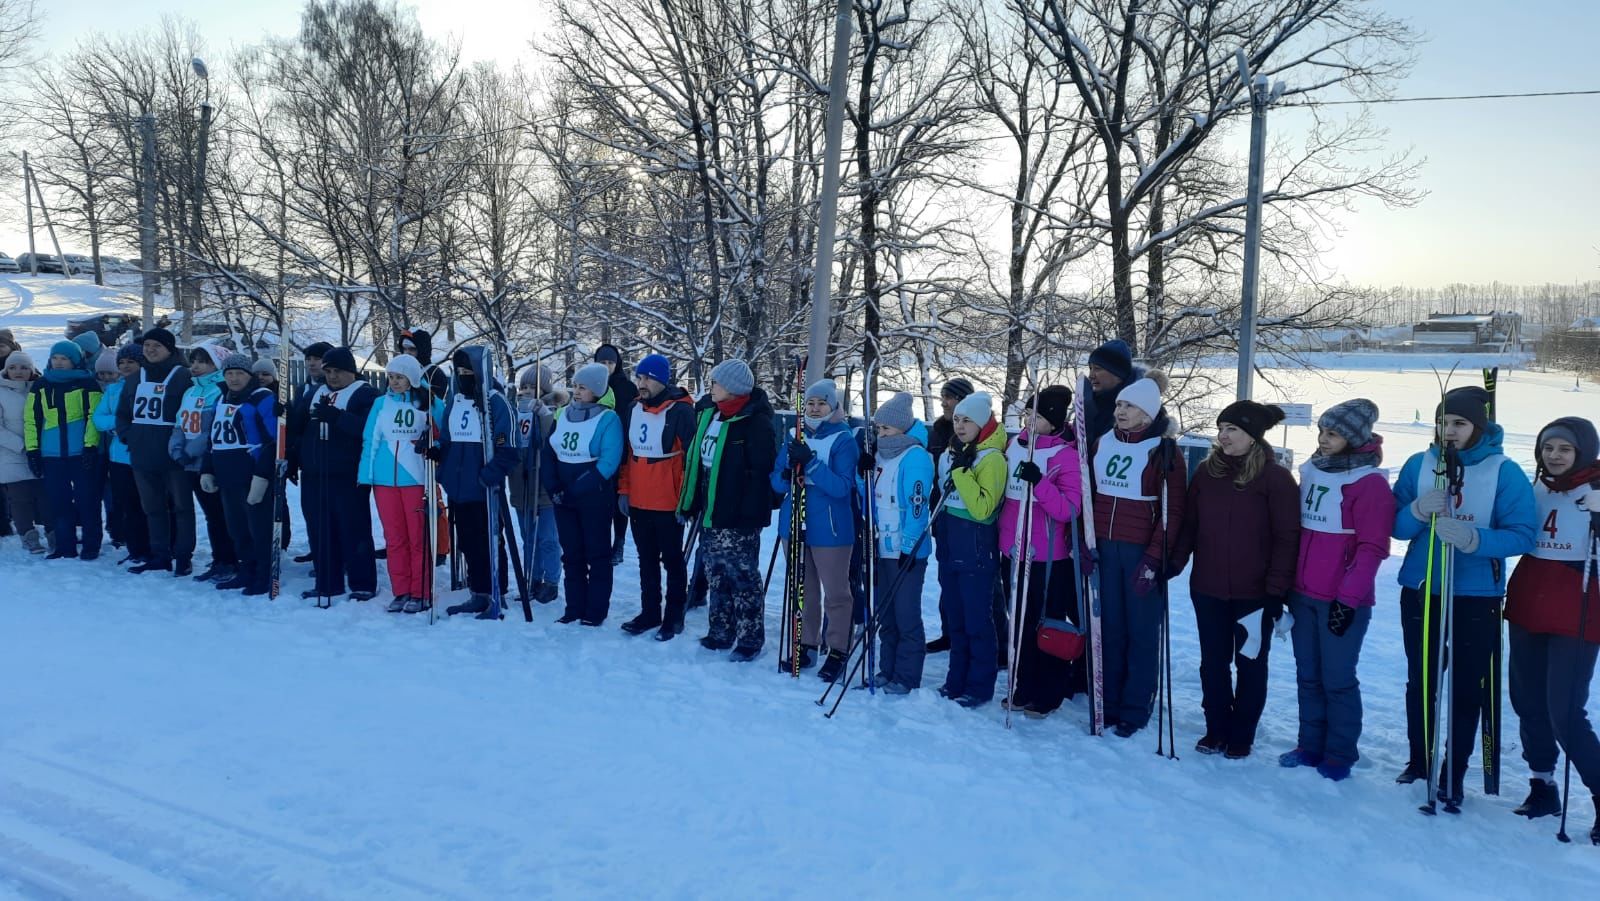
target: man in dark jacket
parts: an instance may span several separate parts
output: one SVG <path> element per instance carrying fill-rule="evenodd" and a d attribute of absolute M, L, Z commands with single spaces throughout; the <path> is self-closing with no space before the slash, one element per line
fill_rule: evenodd
<path fill-rule="evenodd" d="M 310 420 L 310 405 L 313 397 L 323 384 L 323 356 L 334 348 L 330 343 L 318 341 L 308 346 L 302 351 L 308 376 L 304 384 L 291 388 L 291 398 L 286 415 L 286 448 L 287 480 L 298 484 L 301 465 L 301 443 Z M 316 532 L 317 522 L 312 510 L 313 500 L 307 491 L 300 492 L 300 504 L 307 531 L 308 553 L 294 557 L 296 563 L 313 562 L 322 541 L 321 536 Z"/>
<path fill-rule="evenodd" d="M 1088 360 L 1088 381 L 1090 390 L 1084 398 L 1085 416 L 1089 434 L 1079 438 L 1086 446 L 1114 428 L 1115 403 L 1122 388 L 1144 377 L 1145 371 L 1133 364 L 1130 347 L 1120 339 L 1111 339 L 1090 353 Z"/>
<path fill-rule="evenodd" d="M 437 365 L 432 362 L 432 337 L 428 331 L 420 329 L 408 329 L 401 332 L 397 345 L 397 351 L 415 358 L 422 366 L 424 377 L 433 395 L 440 399 L 447 399 L 449 392 L 449 376 Z"/>
<path fill-rule="evenodd" d="M 599 346 L 593 356 L 593 361 L 604 364 L 608 371 L 608 388 L 612 401 L 611 405 L 621 420 L 624 436 L 628 436 L 632 412 L 639 393 L 622 364 L 620 350 L 608 343 Z M 620 565 L 622 561 L 629 518 L 619 510 L 613 518 L 612 566 Z"/>
<path fill-rule="evenodd" d="M 455 530 L 454 545 L 466 556 L 468 583 L 472 595 L 467 603 L 447 607 L 447 616 L 471 612 L 481 619 L 499 619 L 502 613 L 495 601 L 504 595 L 507 556 L 500 535 L 490 535 L 490 505 L 519 458 L 512 438 L 516 416 L 492 380 L 485 391 L 480 380 L 491 376 L 492 362 L 483 346 L 459 348 L 452 357 L 452 384 L 439 439 L 428 452 L 438 465 L 437 478 L 449 498 Z M 490 579 L 491 548 L 498 554 L 499 585 Z M 488 430 L 484 429 L 483 395 L 488 399 Z M 487 430 L 493 447 L 486 456 L 483 442 Z"/>
<path fill-rule="evenodd" d="M 347 580 L 351 599 L 362 602 L 376 595 L 377 580 L 371 523 L 371 486 L 359 484 L 357 477 L 366 421 L 379 392 L 358 378 L 358 368 L 351 350 L 341 347 L 328 350 L 321 359 L 323 382 L 310 396 L 303 430 L 299 441 L 302 503 L 307 510 L 308 533 L 321 546 L 315 546 L 316 587 L 303 593 L 304 598 L 331 598 L 344 593 Z"/>
<path fill-rule="evenodd" d="M 192 383 L 188 368 L 182 366 L 176 353 L 176 340 L 169 330 L 157 327 L 145 332 L 142 342 L 144 362 L 137 379 L 131 379 L 123 391 L 117 409 L 117 436 L 126 443 L 141 503 L 146 514 L 150 538 L 150 554 L 144 563 L 130 568 L 129 572 L 174 571 L 178 577 L 190 575 L 196 540 L 193 496 L 187 472 L 169 455 L 168 447 L 183 396 Z"/>

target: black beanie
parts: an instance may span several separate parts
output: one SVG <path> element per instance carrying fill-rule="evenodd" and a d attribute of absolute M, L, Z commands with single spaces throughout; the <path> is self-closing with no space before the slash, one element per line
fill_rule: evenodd
<path fill-rule="evenodd" d="M 334 369 L 354 373 L 359 373 L 353 354 L 348 348 L 342 347 L 329 349 L 322 357 L 324 369 Z"/>
<path fill-rule="evenodd" d="M 1047 420 L 1058 433 L 1070 417 L 1073 398 L 1073 393 L 1069 387 L 1058 385 L 1051 385 L 1040 391 L 1037 397 L 1037 414 Z M 1035 401 L 1031 397 L 1025 407 L 1031 410 Z"/>
<path fill-rule="evenodd" d="M 306 347 L 303 352 L 303 356 L 308 358 L 315 357 L 322 360 L 328 353 L 334 349 L 330 343 L 323 341 L 318 341 Z"/>
<path fill-rule="evenodd" d="M 971 382 L 964 378 L 959 377 L 948 380 L 942 387 L 941 394 L 952 396 L 958 401 L 962 400 L 974 393 L 975 389 Z"/>
<path fill-rule="evenodd" d="M 169 330 L 159 327 L 154 327 L 145 332 L 141 337 L 141 341 L 155 341 L 161 344 L 171 353 L 176 353 L 177 345 L 175 337 Z"/>
<path fill-rule="evenodd" d="M 1217 424 L 1229 423 L 1237 426 L 1258 442 L 1262 442 L 1265 431 L 1281 422 L 1285 417 L 1284 411 L 1276 405 L 1265 405 L 1249 400 L 1240 400 L 1226 407 L 1217 417 Z"/>
<path fill-rule="evenodd" d="M 1091 365 L 1097 366 L 1116 377 L 1124 384 L 1134 381 L 1134 372 L 1131 350 L 1126 342 L 1119 339 L 1111 339 L 1090 353 L 1088 361 Z"/>
<path fill-rule="evenodd" d="M 1475 428 L 1475 437 L 1484 433 L 1488 427 L 1490 397 L 1485 389 L 1479 386 L 1462 386 L 1448 391 L 1437 408 L 1435 416 L 1436 422 L 1446 414 L 1456 415 L 1470 422 Z"/>

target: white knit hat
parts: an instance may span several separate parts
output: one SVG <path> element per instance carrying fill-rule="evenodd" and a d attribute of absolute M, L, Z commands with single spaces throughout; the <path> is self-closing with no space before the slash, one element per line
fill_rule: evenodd
<path fill-rule="evenodd" d="M 406 354 L 396 354 L 388 364 L 386 370 L 387 374 L 395 374 L 403 376 L 408 380 L 412 388 L 425 387 L 421 364 L 416 358 Z"/>
<path fill-rule="evenodd" d="M 1117 397 L 1118 401 L 1126 402 L 1142 410 L 1153 419 L 1158 415 L 1162 406 L 1159 386 L 1150 378 L 1142 378 L 1122 388 Z"/>
<path fill-rule="evenodd" d="M 993 416 L 993 405 L 991 396 L 985 392 L 975 392 L 960 401 L 953 410 L 953 415 L 967 418 L 980 425 L 986 425 Z"/>

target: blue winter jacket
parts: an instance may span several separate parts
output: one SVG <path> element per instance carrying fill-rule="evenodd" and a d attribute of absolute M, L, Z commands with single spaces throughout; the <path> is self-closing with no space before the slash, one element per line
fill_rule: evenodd
<path fill-rule="evenodd" d="M 934 492 L 935 467 L 932 456 L 926 449 L 927 430 L 914 428 L 906 434 L 918 440 L 918 445 L 904 450 L 897 472 L 896 493 L 900 515 L 900 543 L 898 554 L 903 556 L 910 553 L 929 526 L 930 500 Z M 932 541 L 923 541 L 917 552 L 917 559 L 927 559 L 932 552 Z M 858 489 L 863 497 L 867 497 L 865 480 L 858 477 Z"/>
<path fill-rule="evenodd" d="M 1506 559 L 1532 551 L 1539 520 L 1531 484 L 1521 467 L 1507 457 L 1500 466 L 1490 527 L 1479 529 L 1479 547 L 1471 554 L 1458 550 L 1455 556 L 1454 593 L 1464 597 L 1493 597 L 1505 594 Z M 1422 588 L 1427 574 L 1429 521 L 1416 519 L 1410 507 L 1418 495 L 1418 481 L 1425 454 L 1420 452 L 1407 459 L 1394 486 L 1397 509 L 1392 537 L 1410 542 L 1397 580 L 1403 587 Z M 1491 422 L 1478 442 L 1461 452 L 1462 465 L 1469 467 L 1503 451 L 1503 428 Z M 1437 568 L 1444 555 L 1435 545 L 1435 583 L 1439 577 Z"/>
<path fill-rule="evenodd" d="M 183 393 L 178 412 L 178 420 L 168 439 L 168 455 L 186 470 L 193 472 L 201 472 L 217 402 L 223 390 L 221 371 L 215 371 L 202 376 L 193 376 L 190 387 Z M 185 436 L 183 428 L 184 419 L 197 415 L 201 419 L 199 436 Z"/>
<path fill-rule="evenodd" d="M 109 459 L 113 464 L 132 465 L 128 447 L 120 435 L 116 435 L 116 415 L 126 378 L 120 379 L 104 387 L 100 401 L 93 414 L 93 423 L 100 434 L 102 448 L 109 447 Z"/>
<path fill-rule="evenodd" d="M 575 506 L 587 500 L 595 499 L 609 506 L 615 504 L 616 478 L 623 456 L 623 431 L 620 416 L 613 410 L 598 403 L 599 409 L 595 413 L 600 420 L 591 439 L 588 454 L 596 458 L 593 462 L 581 464 L 560 462 L 552 443 L 570 406 L 557 411 L 550 437 L 543 443 L 540 479 L 552 499 L 561 496 L 560 505 Z"/>
<path fill-rule="evenodd" d="M 445 412 L 443 400 L 431 399 L 428 414 L 421 411 L 412 392 L 401 393 L 389 390 L 374 403 L 368 415 L 363 436 L 362 454 L 358 469 L 358 483 L 388 487 L 409 487 L 422 485 L 425 480 L 424 459 L 416 450 L 412 441 L 384 440 L 379 427 L 399 417 L 423 417 L 421 428 L 431 428 L 427 417 L 432 416 L 432 422 L 441 422 Z"/>
<path fill-rule="evenodd" d="M 481 478 L 490 482 L 503 481 L 516 461 L 516 452 L 512 441 L 515 419 L 509 404 L 499 390 L 491 390 L 489 396 L 489 424 L 493 449 L 490 459 L 486 463 L 481 441 L 453 442 L 450 435 L 450 426 L 455 416 L 478 403 L 475 398 L 465 396 L 458 389 L 458 378 L 452 373 L 448 398 L 439 428 L 438 443 L 444 455 L 436 473 L 437 480 L 452 501 L 483 502 L 488 498 Z M 486 362 L 484 348 L 474 346 L 463 349 L 469 356 L 474 374 L 491 372 Z"/>
<path fill-rule="evenodd" d="M 840 547 L 852 545 L 857 537 L 852 497 L 856 489 L 856 467 L 859 453 L 846 422 L 829 420 L 812 430 L 808 429 L 808 442 L 840 432 L 840 437 L 834 441 L 827 459 L 816 456 L 806 465 L 805 543 L 815 547 Z M 776 464 L 770 478 L 773 490 L 784 498 L 780 512 L 780 535 L 787 536 L 790 511 L 789 487 L 790 475 L 788 440 L 780 443 Z"/>
<path fill-rule="evenodd" d="M 220 488 L 227 491 L 247 490 L 253 477 L 272 478 L 276 457 L 277 435 L 276 394 L 254 383 L 240 393 L 227 392 L 220 396 L 211 418 L 212 426 L 207 433 L 209 437 L 217 427 L 231 429 L 247 447 L 216 450 L 208 443 L 202 470 L 214 474 Z M 230 421 L 219 423 L 216 418 L 225 409 L 224 405 L 235 407 Z"/>

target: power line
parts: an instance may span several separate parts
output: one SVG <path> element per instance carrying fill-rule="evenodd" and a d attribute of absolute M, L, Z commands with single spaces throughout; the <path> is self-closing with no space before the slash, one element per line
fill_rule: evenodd
<path fill-rule="evenodd" d="M 1488 100 L 1600 95 L 1600 89 L 1542 91 L 1526 92 L 1458 95 L 1444 95 L 1392 98 L 1384 98 L 1322 101 L 1318 100 L 1290 102 L 1274 105 L 1281 107 L 1310 107 L 1352 105 L 1369 105 L 1407 103 Z"/>

